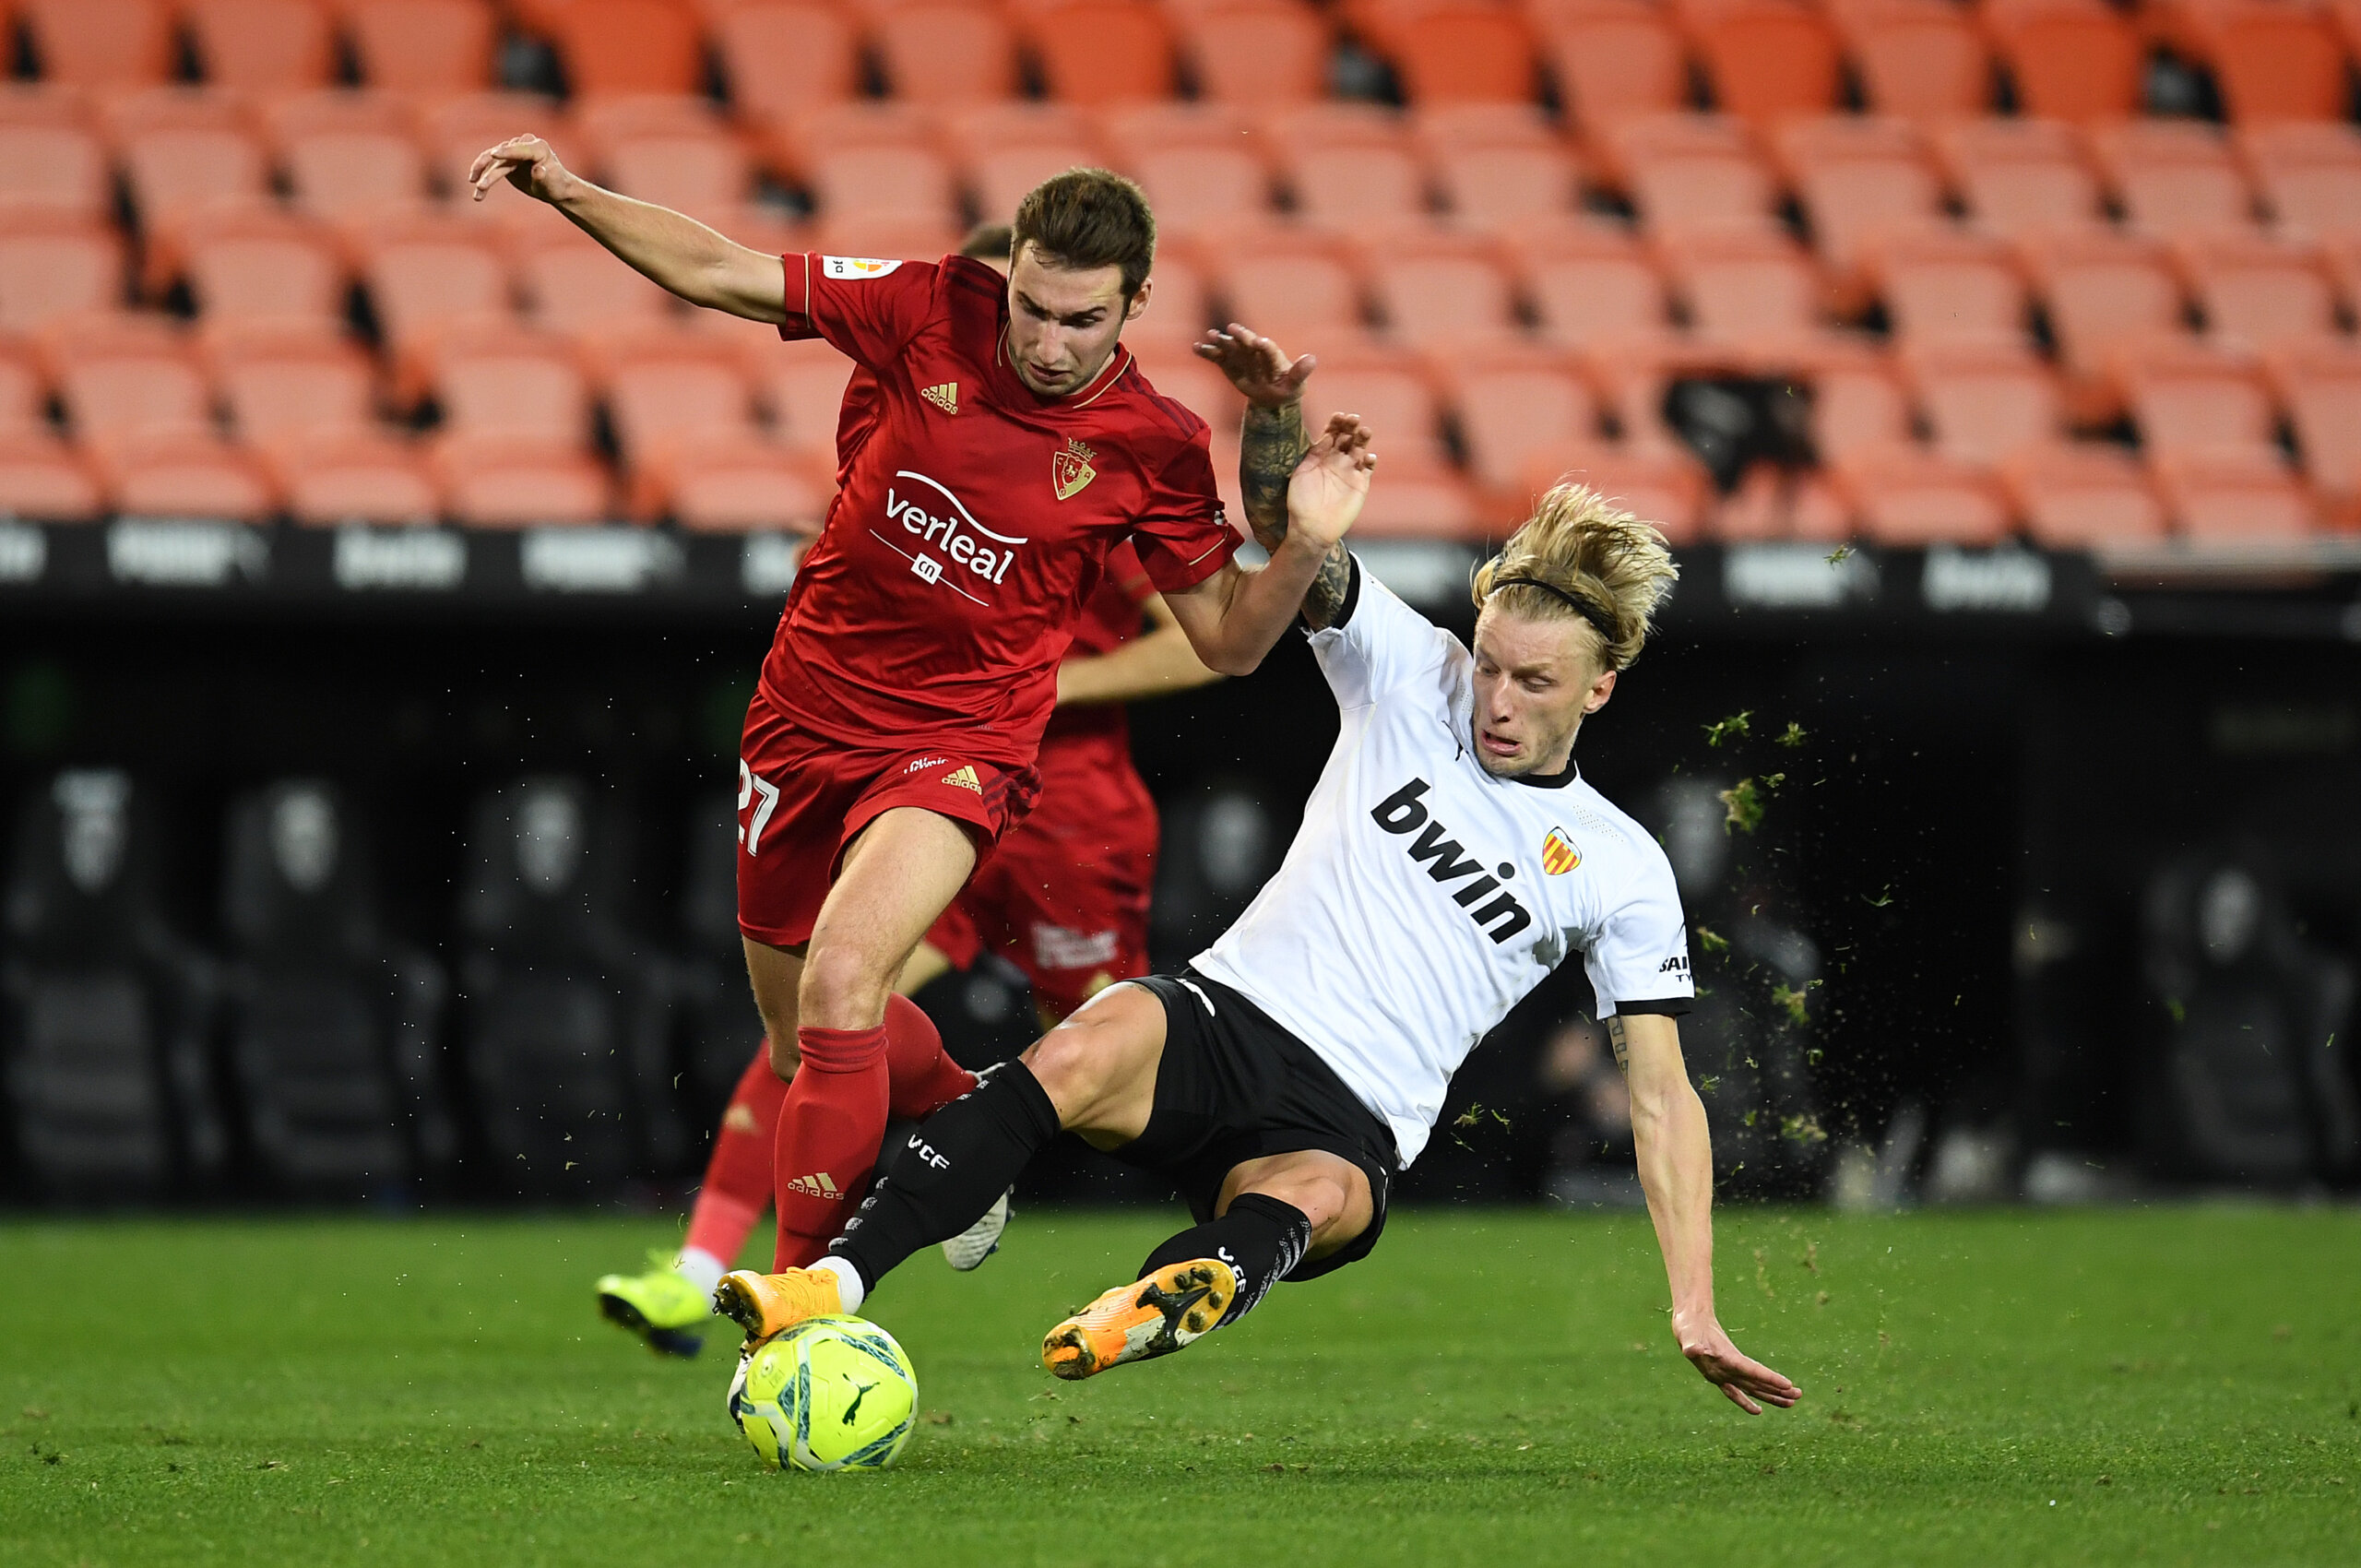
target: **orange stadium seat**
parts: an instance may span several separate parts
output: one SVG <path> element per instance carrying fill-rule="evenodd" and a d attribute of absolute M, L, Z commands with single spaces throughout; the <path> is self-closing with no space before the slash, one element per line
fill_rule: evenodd
<path fill-rule="evenodd" d="M 2000 243 L 1986 236 L 1952 231 L 1900 236 L 1876 246 L 1871 266 L 1891 327 L 1900 339 L 1912 344 L 1967 343 L 2018 348 L 2025 347 L 2028 300 L 2024 279 L 2011 253 Z"/>
<path fill-rule="evenodd" d="M 811 248 L 826 254 L 933 261 L 955 249 L 967 227 L 949 213 L 937 217 L 884 213 L 856 213 L 831 218 L 825 215 L 808 231 Z"/>
<path fill-rule="evenodd" d="M 1430 159 L 1472 149 L 1505 148 L 1541 148 L 1572 150 L 1550 113 L 1536 103 L 1464 102 L 1427 106 L 1410 111 L 1406 123 L 1414 145 Z"/>
<path fill-rule="evenodd" d="M 160 84 L 172 74 L 174 45 L 169 13 L 163 0 L 17 0 L 15 10 L 30 39 L 43 80 L 80 88 L 119 89 Z"/>
<path fill-rule="evenodd" d="M 852 99 L 860 88 L 860 65 L 853 29 L 838 7 L 799 0 L 748 0 L 725 11 L 714 25 L 713 41 L 735 113 L 758 123 L 781 123 L 816 105 Z"/>
<path fill-rule="evenodd" d="M 29 335 L 56 319 L 88 313 L 113 311 L 125 304 L 125 249 L 120 236 L 112 230 L 69 222 L 49 222 L 14 218 L 0 226 L 0 338 Z"/>
<path fill-rule="evenodd" d="M 492 9 L 481 0 L 344 0 L 344 21 L 362 81 L 377 90 L 409 95 L 453 95 L 483 90 L 492 87 L 494 31 Z"/>
<path fill-rule="evenodd" d="M 675 350 L 623 355 L 611 369 L 603 389 L 610 420 L 628 469 L 626 505 L 634 517 L 650 519 L 661 515 L 675 474 L 709 452 L 739 451 L 763 444 L 753 419 L 751 389 L 745 375 L 728 355 Z"/>
<path fill-rule="evenodd" d="M 1775 211 L 1776 190 L 1741 123 L 1722 116 L 1667 115 L 1625 122 L 1607 138 L 1627 176 L 1632 198 L 1643 220 L 1652 227 L 1763 226 Z"/>
<path fill-rule="evenodd" d="M 36 432 L 12 435 L 0 434 L 0 515 L 59 521 L 94 520 L 104 510 L 104 499 L 87 460 L 65 443 L 46 433 Z"/>
<path fill-rule="evenodd" d="M 838 414 L 853 365 L 844 355 L 823 342 L 811 340 L 772 344 L 746 362 L 753 375 L 756 396 L 768 411 L 777 438 L 791 450 L 834 460 Z"/>
<path fill-rule="evenodd" d="M 1840 279 L 1858 283 L 1869 248 L 1888 237 L 1947 230 L 1940 184 L 1919 136 L 1909 122 L 1857 116 L 1833 116 L 1794 121 L 1780 128 L 1775 147 L 1806 213 L 1819 254 Z"/>
<path fill-rule="evenodd" d="M 625 338 L 660 333 L 678 324 L 671 295 L 568 226 L 552 231 L 522 252 L 518 270 L 532 325 L 567 338 Z"/>
<path fill-rule="evenodd" d="M 425 357 L 444 333 L 513 323 L 510 274 L 497 248 L 484 236 L 457 222 L 406 223 L 363 236 L 365 286 L 378 329 L 393 357 L 397 394 L 406 405 L 425 388 Z"/>
<path fill-rule="evenodd" d="M 353 125 L 297 130 L 282 139 L 280 159 L 294 202 L 303 211 L 334 223 L 365 220 L 416 207 L 427 199 L 429 187 L 426 157 L 413 137 L 391 126 Z"/>
<path fill-rule="evenodd" d="M 599 161 L 610 187 L 628 196 L 678 210 L 710 223 L 722 223 L 750 197 L 754 186 L 754 161 L 745 144 L 736 136 L 718 127 L 697 131 L 654 131 L 619 136 L 606 141 Z"/>
<path fill-rule="evenodd" d="M 1284 155 L 1282 162 L 1298 215 L 1305 221 L 1340 232 L 1393 230 L 1424 222 L 1430 217 L 1425 167 L 1403 138 L 1389 145 L 1335 143 L 1307 147 Z"/>
<path fill-rule="evenodd" d="M 2251 188 L 2219 130 L 2194 122 L 2151 119 L 2102 127 L 2093 132 L 2092 142 L 2101 166 L 2135 229 L 2164 238 L 2255 232 L 2255 202 Z"/>
<path fill-rule="evenodd" d="M 1436 178 L 1453 214 L 1463 223 L 1491 231 L 1572 214 L 1579 199 L 1580 168 L 1566 148 L 1546 142 L 1538 145 L 1516 144 L 1463 146 L 1442 150 L 1432 159 Z"/>
<path fill-rule="evenodd" d="M 1513 343 L 1522 339 L 1512 277 L 1493 246 L 1463 235 L 1439 235 L 1386 243 L 1371 247 L 1366 268 L 1370 292 L 1391 342 L 1442 362 L 1463 352 Z"/>
<path fill-rule="evenodd" d="M 895 96 L 932 106 L 1013 97 L 1018 87 L 1016 40 L 1010 23 L 998 10 L 966 0 L 916 0 L 885 12 L 875 21 L 874 41 L 888 88 Z"/>
<path fill-rule="evenodd" d="M 374 431 L 374 363 L 353 346 L 335 341 L 276 342 L 256 339 L 216 350 L 213 374 L 238 439 L 246 445 L 267 452 L 280 452 L 320 443 L 367 436 Z"/>
<path fill-rule="evenodd" d="M 1833 17 L 1843 33 L 1869 108 L 1879 114 L 1940 121 L 1987 113 L 1993 94 L 1994 70 L 1987 44 L 1962 9 L 1941 0 L 1872 0 L 1836 11 Z"/>
<path fill-rule="evenodd" d="M 1763 125 L 1789 115 L 1823 113 L 1836 107 L 1842 74 L 1841 52 L 1834 32 L 1821 14 L 1793 0 L 1725 0 L 1701 11 L 1691 40 L 1712 84 L 1715 107 L 1724 113 Z"/>
<path fill-rule="evenodd" d="M 1316 100 L 1324 93 L 1331 44 L 1330 28 L 1317 12 L 1288 0 L 1251 0 L 1242 4 L 1223 2 L 1179 12 L 1173 17 L 1192 76 L 1203 99 L 1261 107 Z"/>
<path fill-rule="evenodd" d="M 182 0 L 181 10 L 204 78 L 214 87 L 246 92 L 282 92 L 326 85 L 337 63 L 328 14 L 316 0 Z"/>
<path fill-rule="evenodd" d="M 1976 227 L 2011 239 L 2075 232 L 2098 232 L 2103 225 L 2101 188 L 2075 129 L 2062 122 L 1990 118 L 1954 123 L 1939 130 L 1935 144 Z"/>
<path fill-rule="evenodd" d="M 490 335 L 448 343 L 434 368 L 433 389 L 445 421 L 435 441 L 437 464 L 457 512 L 466 520 L 493 524 L 587 520 L 604 513 L 608 499 L 607 476 L 584 455 L 591 426 L 589 391 L 572 357 L 527 335 Z"/>
<path fill-rule="evenodd" d="M 1406 99 L 1418 105 L 1467 101 L 1529 102 L 1536 97 L 1536 65 L 1531 37 L 1522 15 L 1502 6 L 1471 3 L 1442 5 L 1404 19 L 1398 37 L 1394 65 Z"/>
<path fill-rule="evenodd" d="M 809 159 L 817 153 L 839 149 L 884 147 L 937 149 L 943 131 L 939 118 L 922 106 L 894 100 L 857 100 L 816 104 L 777 124 L 771 140 L 780 171 L 792 178 L 803 173 Z"/>
<path fill-rule="evenodd" d="M 1831 363 L 1815 368 L 1805 376 L 1811 394 L 1810 433 L 1814 447 L 1823 463 L 1838 467 L 1889 449 L 1909 445 L 1914 441 L 1909 402 L 1888 364 L 1876 360 L 1854 363 Z"/>
<path fill-rule="evenodd" d="M 1678 282 L 1693 328 L 1702 337 L 1734 346 L 1791 342 L 1809 339 L 1820 331 L 1823 285 L 1809 256 L 1784 235 L 1727 232 L 1700 234 L 1665 251 L 1664 262 Z"/>
<path fill-rule="evenodd" d="M 1099 105 L 1164 98 L 1173 90 L 1173 42 L 1163 12 L 1146 0 L 1078 0 L 1038 12 L 1031 17 L 1030 40 L 1050 97 L 1071 102 Z"/>
<path fill-rule="evenodd" d="M 2136 458 L 2119 447 L 2095 443 L 2053 443 L 2029 448 L 2003 467 L 2003 481 L 2033 540 L 2051 549 L 2073 550 L 2158 540 L 2166 532 L 2167 517 L 2152 481 Z"/>
<path fill-rule="evenodd" d="M 1579 441 L 1537 451 L 1527 460 L 1523 489 L 1535 496 L 1561 482 L 1581 482 L 1638 516 L 1656 524 L 1676 547 L 1693 542 L 1702 535 L 1708 502 L 1707 478 L 1694 457 L 1684 451 Z"/>
<path fill-rule="evenodd" d="M 279 486 L 289 516 L 299 524 L 319 527 L 350 523 L 412 524 L 434 521 L 443 509 L 441 493 L 429 465 L 412 444 L 382 434 L 367 434 L 304 444 L 262 453 L 263 464 Z"/>
<path fill-rule="evenodd" d="M 2215 545 L 2270 544 L 2298 541 L 2315 530 L 2320 519 L 2313 500 L 2297 480 L 2279 465 L 2260 466 L 2245 462 L 2169 457 L 2151 463 L 2179 531 L 2193 540 Z"/>
<path fill-rule="evenodd" d="M 2191 346 L 2149 348 L 2127 356 L 2125 376 L 2130 410 L 2150 461 L 2185 459 L 2272 467 L 2282 462 L 2276 439 L 2277 410 L 2259 371 L 2248 362 Z"/>
<path fill-rule="evenodd" d="M 1428 375 L 1414 361 L 1392 352 L 1347 350 L 1323 351 L 1315 381 L 1307 388 L 1307 411 L 1323 424 L 1330 412 L 1349 411 L 1360 415 L 1384 445 L 1384 460 L 1397 475 L 1423 477 L 1450 470 L 1451 463 L 1442 441 L 1440 410 Z"/>
<path fill-rule="evenodd" d="M 1517 236 L 1520 273 L 1536 313 L 1539 336 L 1546 341 L 1563 348 L 1612 347 L 1628 343 L 1659 344 L 1672 335 L 1670 304 L 1664 279 L 1653 259 L 1626 232 L 1600 224 L 1549 226 Z"/>
<path fill-rule="evenodd" d="M 2239 136 L 2243 152 L 2279 232 L 2325 239 L 2341 236 L 2361 236 L 2361 132 L 2348 125 L 2284 124 L 2242 129 Z"/>
<path fill-rule="evenodd" d="M 1356 524 L 1356 531 L 1365 539 L 1458 540 L 1479 542 L 1488 537 L 1484 506 L 1471 485 L 1447 469 L 1408 476 L 1397 475 L 1390 485 L 1374 488 Z"/>
<path fill-rule="evenodd" d="M 149 292 L 160 292 L 178 273 L 182 259 L 182 234 L 192 221 L 209 214 L 262 209 L 270 202 L 267 161 L 256 138 L 228 126 L 148 129 L 131 137 L 122 153 L 125 179 L 144 237 L 142 283 Z"/>
<path fill-rule="evenodd" d="M 1247 230 L 1235 232 L 1219 244 L 1207 246 L 1207 259 L 1217 267 L 1216 284 L 1225 318 L 1275 338 L 1298 353 L 1317 345 L 1324 354 L 1334 346 L 1352 346 L 1365 338 L 1359 281 L 1353 269 L 1333 245 L 1316 237 L 1284 231 L 1267 232 Z"/>
<path fill-rule="evenodd" d="M 1176 339 L 1184 347 L 1215 323 L 1212 291 L 1202 267 L 1187 257 L 1159 248 L 1151 271 L 1153 290 L 1147 314 L 1125 332 L 1126 340 L 1151 338 Z"/>
<path fill-rule="evenodd" d="M 1103 163 L 1093 126 L 1084 114 L 1064 106 L 1016 101 L 974 108 L 950 115 L 945 144 L 958 155 L 963 177 L 979 212 L 989 220 L 1007 221 L 1024 195 L 1043 180 L 1068 168 Z"/>
<path fill-rule="evenodd" d="M 916 146 L 856 146 L 814 152 L 808 160 L 808 182 L 823 221 L 836 222 L 853 218 L 919 219 L 949 228 L 958 214 L 955 184 L 949 163 L 931 148 Z"/>
<path fill-rule="evenodd" d="M 114 446 L 98 448 L 91 453 L 112 507 L 119 513 L 132 516 L 199 517 L 259 522 L 279 510 L 278 495 L 267 471 L 252 455 L 232 448 L 210 434 L 140 438 Z"/>
<path fill-rule="evenodd" d="M 1561 362 L 1529 351 L 1474 357 L 1450 366 L 1452 399 L 1471 476 L 1486 490 L 1519 502 L 1528 467 L 1536 455 L 1599 440 L 1599 409 L 1588 382 Z"/>
<path fill-rule="evenodd" d="M 1593 136 L 1620 119 L 1682 110 L 1689 99 L 1688 66 L 1683 42 L 1670 22 L 1648 0 L 1546 0 L 1533 9 L 1539 53 L 1572 118 Z"/>
<path fill-rule="evenodd" d="M 570 0 L 555 18 L 554 42 L 570 89 L 576 97 L 617 93 L 694 93 L 703 86 L 704 65 L 701 42 L 694 17 L 664 0 Z"/>
<path fill-rule="evenodd" d="M 466 175 L 476 155 L 511 137 L 530 133 L 551 137 L 563 157 L 580 150 L 573 147 L 564 113 L 555 101 L 538 94 L 491 90 L 421 103 L 417 110 L 417 129 L 435 180 L 463 196 Z"/>
<path fill-rule="evenodd" d="M 1269 167 L 1259 154 L 1240 147 L 1180 147 L 1122 157 L 1117 166 L 1139 183 L 1155 210 L 1160 234 L 1186 236 L 1226 228 L 1269 214 Z"/>
<path fill-rule="evenodd" d="M 2085 403 L 2107 374 L 2111 354 L 2144 341 L 2183 335 L 2183 294 L 2159 249 L 2151 243 L 2115 236 L 2057 241 L 2035 248 L 2032 254 L 2052 330 L 2064 364 L 2079 378 Z"/>
<path fill-rule="evenodd" d="M 2328 514 L 2339 526 L 2349 529 L 2361 521 L 2361 357 L 2345 347 L 2317 346 L 2280 356 L 2273 365 L 2274 381 L 2295 438 L 2302 467 Z"/>
<path fill-rule="evenodd" d="M 44 432 L 48 428 L 45 409 L 47 391 L 39 371 L 30 358 L 0 348 L 0 438 L 13 439 Z"/>
<path fill-rule="evenodd" d="M 272 213 L 219 222 L 199 221 L 189 233 L 185 276 L 199 314 L 207 325 L 268 323 L 330 335 L 339 331 L 346 314 L 348 278 L 341 255 L 326 236 L 302 223 Z"/>
<path fill-rule="evenodd" d="M 128 319 L 65 336 L 47 345 L 59 398 L 77 441 L 93 450 L 153 438 L 203 437 L 210 434 L 210 398 L 206 381 L 184 340 L 160 322 Z"/>
<path fill-rule="evenodd" d="M 825 472 L 759 442 L 698 451 L 696 462 L 682 465 L 670 476 L 665 507 L 678 525 L 692 531 L 743 532 L 774 529 L 816 534 L 824 521 L 834 489 Z"/>
<path fill-rule="evenodd" d="M 2139 113 L 2144 50 L 2132 27 L 2101 0 L 1999 0 L 1986 7 L 1983 17 L 2011 77 L 2021 113 L 2026 115 L 2085 123 L 2120 119 Z"/>
<path fill-rule="evenodd" d="M 1855 465 L 1833 473 L 1839 491 L 1850 503 L 1869 538 L 1881 544 L 1908 547 L 1938 544 L 1991 545 L 1999 541 L 2010 530 L 2011 513 L 2006 495 L 1993 478 L 1982 470 L 1948 462 L 1920 450 L 1890 450 L 1862 457 Z"/>
<path fill-rule="evenodd" d="M 2210 66 L 2231 120 L 2245 125 L 2287 120 L 2330 122 L 2345 118 L 2348 92 L 2346 53 L 2328 15 L 2299 6 L 2257 0 L 2195 7 L 2191 18 L 2203 61 Z"/>
<path fill-rule="evenodd" d="M 2180 255 L 2206 322 L 2207 340 L 2220 347 L 2252 351 L 2340 337 L 2334 292 L 2319 253 L 2311 247 L 2257 238 L 2222 238 L 2182 245 Z"/>
<path fill-rule="evenodd" d="M 0 124 L 0 222 L 23 217 L 103 221 L 112 217 L 113 187 L 106 159 L 99 140 L 86 130 L 74 125 Z"/>
<path fill-rule="evenodd" d="M 436 443 L 431 455 L 432 469 L 450 518 L 465 525 L 490 529 L 592 524 L 611 517 L 611 485 L 606 470 L 594 459 L 578 452 L 517 448 L 504 441 L 453 440 Z"/>
<path fill-rule="evenodd" d="M 2067 430 L 2064 405 L 2055 372 L 2023 347 L 1932 345 L 1907 350 L 1902 358 L 1930 428 L 1936 451 L 1952 461 L 1974 466 L 2000 466 L 2024 451 L 2062 439 Z"/>

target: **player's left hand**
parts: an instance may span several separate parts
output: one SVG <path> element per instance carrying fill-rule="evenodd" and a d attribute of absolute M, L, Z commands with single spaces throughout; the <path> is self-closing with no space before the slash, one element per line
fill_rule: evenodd
<path fill-rule="evenodd" d="M 1762 1401 L 1783 1408 L 1793 1407 L 1802 1391 L 1785 1376 L 1740 1353 L 1718 1323 L 1710 1321 L 1681 1334 L 1681 1352 L 1708 1382 L 1716 1385 L 1735 1404 L 1750 1415 L 1762 1414 Z"/>
<path fill-rule="evenodd" d="M 1291 473 L 1287 496 L 1288 521 L 1287 541 L 1315 548 L 1323 555 L 1342 540 L 1357 517 L 1368 493 L 1377 456 L 1370 447 L 1371 433 L 1355 414 L 1335 413 Z"/>
<path fill-rule="evenodd" d="M 1265 407 L 1281 407 L 1300 399 L 1305 383 L 1316 366 L 1316 357 L 1308 354 L 1291 362 L 1274 340 L 1261 336 L 1234 322 L 1227 329 L 1210 328 L 1194 346 L 1194 352 L 1220 369 L 1249 401 Z"/>

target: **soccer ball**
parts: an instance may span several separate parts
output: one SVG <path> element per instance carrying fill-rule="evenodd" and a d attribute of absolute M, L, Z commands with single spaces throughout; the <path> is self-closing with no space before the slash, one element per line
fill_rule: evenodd
<path fill-rule="evenodd" d="M 860 1317 L 841 1315 L 811 1319 L 774 1337 L 741 1362 L 728 1394 L 730 1416 L 763 1461 L 774 1467 L 816 1472 L 884 1468 L 897 1457 L 916 1423 L 916 1375 L 906 1354 L 887 1331 Z"/>

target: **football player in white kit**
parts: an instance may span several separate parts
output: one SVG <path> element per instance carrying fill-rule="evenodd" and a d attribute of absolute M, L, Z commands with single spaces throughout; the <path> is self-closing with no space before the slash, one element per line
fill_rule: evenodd
<path fill-rule="evenodd" d="M 1639 1171 L 1668 1271 L 1676 1339 L 1699 1372 L 1749 1414 L 1798 1398 L 1795 1384 L 1739 1352 L 1717 1323 L 1712 1296 L 1711 1149 L 1703 1108 L 1685 1073 L 1675 1019 L 1693 995 L 1682 915 L 1670 865 L 1653 837 L 1582 778 L 1572 756 L 1582 720 L 1607 704 L 1677 572 L 1659 532 L 1578 485 L 1555 488 L 1473 583 L 1478 612 L 1471 651 L 1365 574 L 1339 541 L 1302 606 L 1312 648 L 1341 707 L 1341 731 L 1283 865 L 1236 924 L 1181 973 L 1113 986 L 910 1134 L 858 1214 L 814 1268 L 764 1277 L 763 1320 L 746 1323 L 750 1344 L 807 1317 L 857 1310 L 870 1288 L 910 1253 L 964 1230 L 1061 1130 L 1174 1181 L 1199 1221 L 1153 1252 L 1137 1274 L 1048 1334 L 1044 1363 L 1068 1379 L 1170 1352 L 1246 1315 L 1275 1279 L 1307 1279 L 1368 1255 L 1383 1228 L 1389 1185 L 1427 1143 L 1455 1067 L 1511 1008 L 1570 956 L 1581 956 L 1630 1086 Z M 1299 417 L 1274 398 L 1248 414 L 1249 516 L 1266 546 L 1288 526 L 1341 540 L 1367 489 L 1366 432 L 1340 415 L 1283 485 L 1284 507 L 1254 505 L 1257 419 L 1294 418 L 1279 449 L 1304 451 Z"/>

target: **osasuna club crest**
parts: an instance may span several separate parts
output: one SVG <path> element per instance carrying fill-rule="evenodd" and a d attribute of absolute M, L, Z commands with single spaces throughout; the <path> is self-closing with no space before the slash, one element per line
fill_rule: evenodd
<path fill-rule="evenodd" d="M 1057 500 L 1063 501 L 1079 493 L 1096 478 L 1095 451 L 1079 441 L 1069 438 L 1066 450 L 1052 454 L 1053 488 Z"/>
<path fill-rule="evenodd" d="M 1542 862 L 1545 872 L 1551 875 L 1562 874 L 1579 866 L 1582 855 L 1563 828 L 1553 828 L 1545 838 L 1542 853 Z"/>

